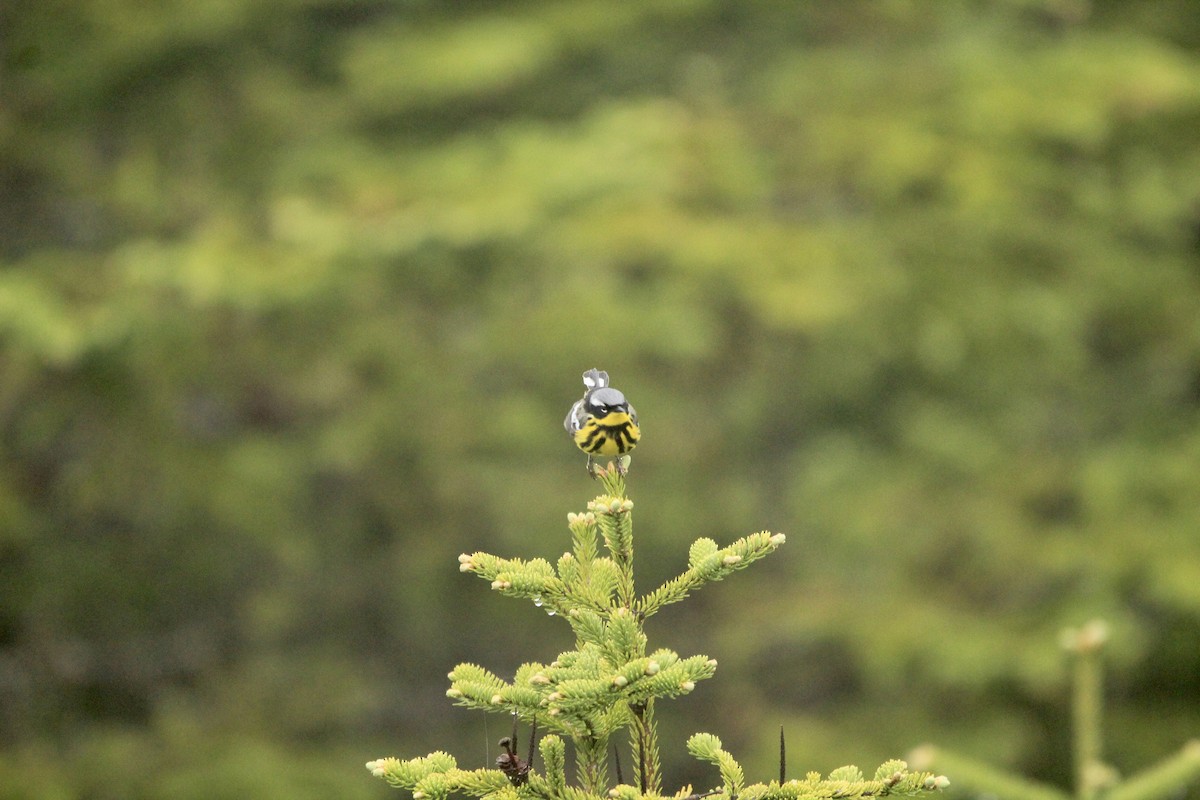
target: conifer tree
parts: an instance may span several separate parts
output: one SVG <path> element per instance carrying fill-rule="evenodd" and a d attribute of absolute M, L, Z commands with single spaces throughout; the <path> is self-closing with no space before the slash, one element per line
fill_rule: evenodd
<path fill-rule="evenodd" d="M 919 748 L 909 757 L 918 765 L 953 769 L 960 786 L 983 796 L 1006 800 L 1098 800 L 1165 800 L 1182 797 L 1189 787 L 1200 781 L 1200 739 L 1193 738 L 1174 754 L 1133 775 L 1123 777 L 1116 768 L 1104 760 L 1102 744 L 1103 676 L 1102 654 L 1109 637 L 1108 624 L 1102 620 L 1093 620 L 1081 627 L 1064 630 L 1060 642 L 1072 659 L 1072 703 L 1074 772 L 1075 784 L 1073 793 L 986 764 L 958 753 L 929 744 Z"/>
<path fill-rule="evenodd" d="M 548 663 L 526 662 L 509 682 L 476 663 L 461 663 L 449 673 L 451 685 L 446 694 L 460 706 L 509 715 L 531 725 L 529 757 L 521 759 L 515 736 L 503 738 L 495 769 L 462 770 L 451 755 L 439 751 L 414 759 L 381 758 L 367 763 L 367 769 L 393 786 L 411 791 L 414 800 L 440 800 L 454 794 L 501 800 L 633 800 L 664 795 L 655 720 L 656 702 L 692 693 L 698 682 L 713 676 L 718 663 L 705 655 L 682 656 L 667 648 L 650 649 L 643 622 L 662 608 L 771 554 L 786 541 L 782 533 L 756 532 L 723 547 L 707 537 L 696 540 L 689 549 L 687 570 L 644 595 L 636 593 L 634 578 L 633 501 L 626 496 L 626 472 L 611 465 L 595 470 L 606 492 L 589 503 L 585 512 L 568 514 L 572 546 L 554 565 L 543 559 L 503 558 L 483 552 L 460 555 L 460 569 L 489 581 L 493 591 L 530 601 L 547 614 L 567 621 L 576 637 L 576 646 Z M 825 778 L 810 771 L 803 780 L 786 779 L 782 742 L 779 780 L 746 786 L 743 769 L 715 735 L 699 732 L 687 740 L 689 754 L 718 768 L 720 786 L 698 794 L 686 785 L 672 794 L 680 800 L 714 797 L 726 800 L 798 800 L 909 795 L 944 788 L 950 781 L 932 773 L 910 772 L 905 761 L 889 760 L 869 779 L 855 766 L 842 767 Z M 615 786 L 610 775 L 609 754 L 622 734 L 628 739 L 632 783 L 618 772 Z M 575 781 L 568 781 L 566 740 L 573 744 Z M 536 745 L 541 767 L 535 768 L 533 742 L 539 727 L 548 731 Z"/>

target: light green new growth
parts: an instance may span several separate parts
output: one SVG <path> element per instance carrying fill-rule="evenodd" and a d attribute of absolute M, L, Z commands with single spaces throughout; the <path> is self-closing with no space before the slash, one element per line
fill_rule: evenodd
<path fill-rule="evenodd" d="M 531 662 L 521 665 L 510 683 L 477 664 L 463 663 L 451 670 L 448 695 L 457 705 L 510 715 L 548 732 L 539 743 L 540 771 L 508 751 L 497 760 L 498 769 L 459 770 L 453 757 L 440 752 L 407 761 L 387 757 L 369 763 L 369 771 L 396 787 L 411 791 L 414 800 L 440 800 L 453 794 L 496 800 L 639 800 L 662 797 L 654 702 L 691 693 L 698 682 L 714 675 L 717 662 L 703 655 L 682 657 L 669 649 L 649 650 L 643 622 L 663 607 L 768 555 L 785 542 L 783 534 L 755 533 L 723 547 L 706 538 L 690 546 L 687 571 L 640 597 L 636 594 L 633 567 L 633 503 L 625 496 L 625 475 L 611 466 L 596 473 L 607 492 L 589 503 L 584 513 L 567 515 L 573 547 L 553 565 L 542 559 L 507 559 L 481 552 L 460 556 L 460 570 L 477 574 L 501 594 L 528 599 L 548 614 L 562 617 L 575 633 L 576 647 L 548 663 Z M 841 768 L 825 779 L 812 772 L 804 779 L 745 786 L 743 769 L 712 734 L 695 734 L 687 744 L 692 756 L 716 765 L 722 786 L 696 795 L 689 786 L 672 795 L 677 800 L 735 800 L 806 800 L 909 795 L 948 786 L 945 777 L 909 772 L 903 761 L 887 762 L 870 781 L 854 767 Z M 611 737 L 623 733 L 628 737 L 631 782 L 611 786 L 608 767 Z M 577 786 L 567 781 L 565 738 L 572 740 Z"/>

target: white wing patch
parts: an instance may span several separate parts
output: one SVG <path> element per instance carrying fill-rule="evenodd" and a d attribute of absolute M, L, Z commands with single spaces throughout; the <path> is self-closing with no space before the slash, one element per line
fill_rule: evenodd
<path fill-rule="evenodd" d="M 564 421 L 564 427 L 568 433 L 573 434 L 581 429 L 586 419 L 586 413 L 583 408 L 584 404 L 584 400 L 579 400 L 573 405 Z"/>

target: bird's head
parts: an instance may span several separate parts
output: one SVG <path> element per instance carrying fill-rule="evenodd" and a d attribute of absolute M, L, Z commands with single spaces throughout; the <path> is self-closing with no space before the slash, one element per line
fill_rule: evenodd
<path fill-rule="evenodd" d="M 612 413 L 621 413 L 628 414 L 630 410 L 629 404 L 620 390 L 609 387 L 601 387 L 589 393 L 585 405 L 589 414 L 599 419 L 603 419 Z"/>

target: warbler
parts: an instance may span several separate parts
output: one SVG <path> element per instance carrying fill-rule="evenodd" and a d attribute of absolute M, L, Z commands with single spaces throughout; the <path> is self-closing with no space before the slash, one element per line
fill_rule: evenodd
<path fill-rule="evenodd" d="M 621 456 L 634 449 L 639 441 L 641 435 L 635 410 L 628 402 L 622 392 L 610 386 L 608 373 L 592 368 L 582 375 L 585 388 L 584 396 L 572 406 L 564 421 L 564 427 L 578 448 L 588 455 L 587 469 L 594 477 L 593 456 Z M 619 470 L 624 471 L 624 464 L 618 458 L 617 465 Z"/>

